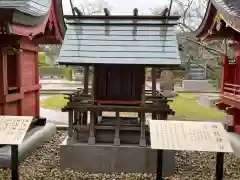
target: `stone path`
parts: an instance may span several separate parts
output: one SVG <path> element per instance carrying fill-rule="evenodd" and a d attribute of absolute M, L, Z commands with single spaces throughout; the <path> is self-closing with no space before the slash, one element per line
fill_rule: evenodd
<path fill-rule="evenodd" d="M 57 125 L 68 125 L 68 113 L 66 112 L 62 112 L 59 110 L 55 110 L 47 109 L 40 107 L 40 116 L 47 118 L 47 121 L 53 123 Z M 42 96 L 41 94 L 40 99 L 41 100 L 51 97 L 51 95 L 46 95 Z"/>
<path fill-rule="evenodd" d="M 68 114 L 67 112 L 63 112 L 49 109 L 40 108 L 40 115 L 43 117 L 47 118 L 47 121 L 53 123 L 57 125 L 68 125 Z"/>

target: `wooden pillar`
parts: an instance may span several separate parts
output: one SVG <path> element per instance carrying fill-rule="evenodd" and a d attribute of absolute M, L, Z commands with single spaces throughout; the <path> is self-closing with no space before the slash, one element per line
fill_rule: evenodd
<path fill-rule="evenodd" d="M 95 68 L 94 66 L 92 69 L 92 87 L 91 85 L 92 89 L 91 87 L 92 91 L 91 89 L 92 98 L 92 102 L 93 106 L 95 104 L 95 100 L 96 94 L 95 95 L 96 91 L 95 89 L 96 87 L 95 85 L 96 81 L 96 76 L 97 78 Z M 94 113 L 95 126 L 97 123 L 98 125 L 98 121 L 101 111 L 98 110 L 96 113 Z"/>
<path fill-rule="evenodd" d="M 141 147 L 145 147 L 146 146 L 146 142 L 145 129 L 145 112 L 143 111 L 140 112 L 140 118 L 141 116 L 140 120 L 141 126 L 141 131 L 139 145 Z"/>
<path fill-rule="evenodd" d="M 229 77 L 228 76 L 229 62 L 227 54 L 227 43 L 226 39 L 223 40 L 224 48 L 224 54 L 222 62 L 221 71 L 221 93 L 224 93 L 224 84 L 228 81 Z M 237 59 L 237 56 L 236 57 Z"/>
<path fill-rule="evenodd" d="M 2 86 L 3 90 L 3 94 L 4 96 L 8 94 L 8 88 L 7 73 L 7 57 L 3 51 L 2 54 L 2 64 L 1 68 L 2 72 L 1 81 L 3 82 Z"/>
<path fill-rule="evenodd" d="M 0 84 L 1 82 L 0 91 L 0 99 L 2 103 L 1 106 L 1 115 L 4 115 L 6 111 L 6 103 L 3 103 L 5 98 L 6 93 L 7 95 L 6 88 L 7 82 L 5 76 L 6 76 L 5 72 L 6 74 L 6 67 L 4 59 L 3 47 L 0 46 Z"/>
<path fill-rule="evenodd" d="M 88 143 L 90 145 L 94 145 L 96 143 L 95 140 L 95 126 L 94 113 L 96 112 L 91 111 L 90 114 L 90 129 Z"/>
<path fill-rule="evenodd" d="M 146 145 L 145 129 L 145 113 L 142 109 L 140 112 L 140 137 L 139 146 L 141 147 L 145 147 Z M 142 91 L 142 99 L 141 106 L 144 107 L 145 105 L 145 87 L 143 84 Z"/>
<path fill-rule="evenodd" d="M 70 110 L 69 113 L 69 120 L 68 124 L 69 122 L 68 133 L 68 140 L 71 140 L 73 136 L 73 110 Z"/>
<path fill-rule="evenodd" d="M 157 116 L 157 119 L 160 120 L 167 120 L 168 116 L 168 114 L 163 112 L 161 114 L 160 112 Z"/>
<path fill-rule="evenodd" d="M 88 86 L 89 84 L 89 66 L 85 66 L 84 69 L 84 93 L 87 94 L 89 90 Z"/>
<path fill-rule="evenodd" d="M 120 146 L 120 122 L 119 111 L 116 111 L 116 121 L 115 132 L 114 145 L 116 146 Z"/>
<path fill-rule="evenodd" d="M 152 82 L 152 96 L 156 96 L 156 88 L 157 90 L 156 85 L 156 68 L 154 67 L 153 66 L 151 70 Z M 152 113 L 152 119 L 156 119 L 156 113 Z"/>
<path fill-rule="evenodd" d="M 88 94 L 89 92 L 89 87 L 88 89 L 89 83 L 89 66 L 84 66 L 84 94 Z M 87 125 L 88 121 L 87 123 L 88 115 L 88 111 L 87 111 L 83 113 L 83 125 Z"/>
<path fill-rule="evenodd" d="M 36 70 L 36 84 L 40 84 L 39 79 L 40 75 L 38 63 L 39 62 L 38 59 L 38 51 L 36 51 L 35 55 L 36 59 L 36 62 L 35 66 Z M 40 90 L 39 88 L 36 92 L 36 97 L 37 95 L 36 100 L 37 101 L 36 104 L 37 104 L 36 109 L 36 114 L 39 118 L 40 116 Z"/>

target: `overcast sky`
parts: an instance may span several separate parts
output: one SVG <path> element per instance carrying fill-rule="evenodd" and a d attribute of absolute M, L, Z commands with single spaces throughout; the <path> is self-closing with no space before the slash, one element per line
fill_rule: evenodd
<path fill-rule="evenodd" d="M 170 4 L 169 3 L 170 0 L 104 0 L 107 2 L 111 9 L 111 14 L 113 14 L 118 15 L 116 14 L 125 15 L 123 14 L 127 15 L 132 14 L 132 12 L 134 8 L 138 8 L 140 14 L 144 15 L 151 14 L 150 8 L 161 7 L 163 7 Z M 71 9 L 70 5 L 69 0 L 63 0 L 63 4 L 64 14 L 71 14 Z M 86 0 L 72 0 L 74 5 L 84 4 L 84 1 L 86 1 Z M 95 1 L 97 3 L 101 1 L 102 0 L 89 0 L 87 1 L 93 2 Z"/>

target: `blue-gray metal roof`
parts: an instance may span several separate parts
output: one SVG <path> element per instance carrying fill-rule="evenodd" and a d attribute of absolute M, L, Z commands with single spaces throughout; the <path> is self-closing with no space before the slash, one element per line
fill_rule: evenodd
<path fill-rule="evenodd" d="M 0 0 L 0 8 L 8 8 L 15 9 L 17 10 L 33 16 L 41 16 L 45 15 L 48 11 L 50 7 L 51 3 L 51 0 Z"/>
<path fill-rule="evenodd" d="M 180 65 L 180 59 L 178 49 L 178 45 L 174 26 L 178 23 L 176 19 L 169 19 L 166 23 L 166 20 L 160 18 L 150 19 L 123 19 L 119 18 L 109 19 L 98 18 L 82 19 L 75 19 L 71 18 L 66 20 L 67 25 L 68 27 L 58 60 L 59 64 L 135 64 L 158 65 Z"/>
<path fill-rule="evenodd" d="M 43 23 L 50 9 L 51 5 L 51 0 L 0 0 L 0 9 L 13 9 L 13 20 L 12 18 L 13 23 L 22 24 L 28 26 L 35 26 Z M 61 2 L 61 0 L 56 0 L 59 1 Z"/>

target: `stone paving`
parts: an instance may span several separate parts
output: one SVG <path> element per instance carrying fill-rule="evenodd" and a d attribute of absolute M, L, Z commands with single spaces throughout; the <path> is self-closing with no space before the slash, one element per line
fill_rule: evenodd
<path fill-rule="evenodd" d="M 66 112 L 62 112 L 59 110 L 55 110 L 47 109 L 40 107 L 40 116 L 47 118 L 47 121 L 53 123 L 57 125 L 67 125 L 68 123 L 68 113 Z M 40 101 L 41 100 L 51 97 L 51 95 L 41 95 L 40 97 Z"/>

